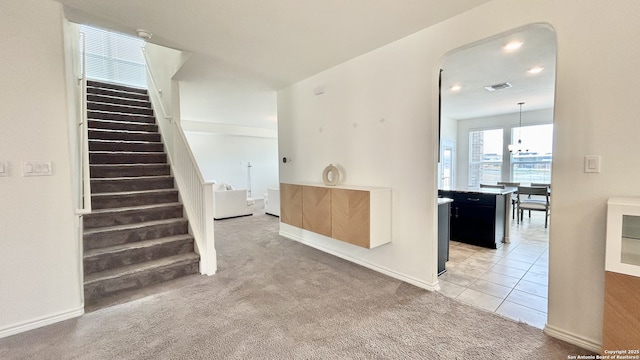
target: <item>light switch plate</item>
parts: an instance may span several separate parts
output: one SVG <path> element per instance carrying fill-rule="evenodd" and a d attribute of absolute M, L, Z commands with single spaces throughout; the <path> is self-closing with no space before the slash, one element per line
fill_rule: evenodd
<path fill-rule="evenodd" d="M 584 172 L 587 173 L 600 173 L 601 171 L 601 157 L 598 155 L 586 155 L 584 159 Z"/>
<path fill-rule="evenodd" d="M 28 161 L 22 163 L 23 176 L 27 177 L 36 176 L 52 176 L 52 161 L 44 162 L 32 161 Z"/>

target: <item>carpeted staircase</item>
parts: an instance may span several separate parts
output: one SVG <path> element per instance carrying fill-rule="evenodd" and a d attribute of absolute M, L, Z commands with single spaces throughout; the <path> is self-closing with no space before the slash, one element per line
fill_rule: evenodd
<path fill-rule="evenodd" d="M 174 188 L 174 182 L 146 90 L 90 81 L 87 85 L 87 97 L 92 213 L 84 216 L 84 278 L 85 306 L 91 306 L 108 298 L 139 290 L 145 287 L 187 275 L 198 273 L 199 257 L 194 251 L 194 239 L 188 232 L 188 221 L 183 216 L 183 206 L 178 201 L 178 190 Z"/>

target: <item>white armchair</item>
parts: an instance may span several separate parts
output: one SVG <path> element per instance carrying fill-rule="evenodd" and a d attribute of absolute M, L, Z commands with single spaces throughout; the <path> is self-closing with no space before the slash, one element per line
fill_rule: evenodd
<path fill-rule="evenodd" d="M 267 201 L 265 207 L 265 213 L 276 216 L 280 216 L 280 197 L 278 188 L 267 188 Z"/>
<path fill-rule="evenodd" d="M 233 189 L 227 190 L 224 184 L 214 191 L 214 195 L 213 204 L 214 208 L 213 213 L 216 220 L 234 217 L 252 215 L 254 210 L 253 200 L 247 197 L 247 189 L 241 189 L 235 190 Z"/>

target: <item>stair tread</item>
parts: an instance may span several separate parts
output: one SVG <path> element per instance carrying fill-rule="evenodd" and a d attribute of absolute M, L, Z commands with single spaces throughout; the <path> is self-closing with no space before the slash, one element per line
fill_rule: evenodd
<path fill-rule="evenodd" d="M 90 258 L 110 253 L 121 252 L 134 249 L 149 248 L 158 245 L 179 241 L 193 240 L 193 236 L 186 234 L 180 234 L 182 235 L 177 235 L 135 242 L 121 244 L 99 248 L 87 250 L 84 253 L 84 259 Z"/>
<path fill-rule="evenodd" d="M 119 114 L 119 112 L 109 111 L 104 110 L 100 109 L 88 109 L 88 112 L 104 114 Z M 142 114 L 134 114 L 122 113 L 128 115 L 132 115 L 136 117 L 152 118 L 156 119 L 154 115 Z M 88 118 L 90 119 L 94 119 L 96 118 L 90 118 L 91 114 L 88 114 Z M 95 119 L 97 120 L 99 120 L 99 119 Z M 115 120 L 118 121 L 120 120 Z"/>
<path fill-rule="evenodd" d="M 100 227 L 89 229 L 84 231 L 84 236 L 107 232 L 125 230 L 129 230 L 133 229 L 146 227 L 150 226 L 177 223 L 187 222 L 188 220 L 182 217 L 177 218 L 165 219 L 142 222 L 127 224 L 117 225 L 104 227 Z"/>
<path fill-rule="evenodd" d="M 138 144 L 142 145 L 149 144 L 156 144 L 159 142 L 155 141 L 134 140 L 107 139 L 90 139 L 87 141 L 92 142 L 112 143 L 127 144 Z"/>
<path fill-rule="evenodd" d="M 106 105 L 111 106 L 116 106 L 129 108 L 146 109 L 144 110 L 151 109 L 151 106 L 136 106 L 125 104 L 115 103 L 96 101 L 89 101 L 91 100 L 87 101 L 87 104 Z"/>
<path fill-rule="evenodd" d="M 161 164 L 159 163 L 126 163 L 122 164 L 90 164 L 91 167 L 141 167 L 168 166 L 168 163 Z"/>
<path fill-rule="evenodd" d="M 137 121 L 127 120 L 117 120 L 107 119 L 95 118 L 91 118 L 89 113 L 88 118 L 88 120 L 98 122 L 99 122 L 122 125 L 120 124 L 129 125 L 135 125 L 154 126 L 158 126 L 157 124 Z"/>
<path fill-rule="evenodd" d="M 93 211 L 89 214 L 86 215 L 97 214 L 113 214 L 121 212 L 133 211 L 142 210 L 140 211 L 149 210 L 173 207 L 184 206 L 178 202 L 171 202 L 169 203 L 152 204 L 146 205 L 142 205 L 123 207 L 100 209 L 91 210 Z"/>
<path fill-rule="evenodd" d="M 88 129 L 94 132 L 109 133 L 118 133 L 135 134 L 139 135 L 154 134 L 159 134 L 159 132 L 158 131 L 154 131 L 132 130 L 113 129 L 97 128 L 93 128 L 91 127 Z"/>
<path fill-rule="evenodd" d="M 129 92 L 137 94 L 148 94 L 148 89 L 143 87 L 137 87 L 128 85 L 124 85 L 119 83 L 112 83 L 97 79 L 87 79 L 87 88 L 105 89 L 123 92 Z"/>
<path fill-rule="evenodd" d="M 144 194 L 158 193 L 169 192 L 175 192 L 178 190 L 174 188 L 168 188 L 166 189 L 157 189 L 147 190 L 129 191 L 121 192 L 101 193 L 93 194 L 90 196 L 95 197 L 101 197 L 114 196 L 123 195 Z"/>
<path fill-rule="evenodd" d="M 156 175 L 154 176 L 146 176 L 130 177 L 126 177 L 104 178 L 92 178 L 89 180 L 94 181 L 98 181 L 102 182 L 102 181 L 106 182 L 111 181 L 117 181 L 121 180 L 125 181 L 130 180 L 150 180 L 171 179 L 174 177 L 171 175 Z"/>
<path fill-rule="evenodd" d="M 87 93 L 90 95 L 97 97 L 105 98 L 105 100 L 110 100 L 107 102 L 111 103 L 110 99 L 111 100 L 115 100 L 112 102 L 116 103 L 122 100 L 127 101 L 138 102 L 143 103 L 140 105 L 145 105 L 149 103 L 149 101 L 147 100 L 143 100 L 130 98 L 126 96 L 121 96 L 109 95 L 97 93 Z M 126 92 L 122 92 L 125 93 L 120 95 L 127 95 L 128 93 Z M 95 102 L 97 102 L 94 100 L 89 100 Z"/>
<path fill-rule="evenodd" d="M 90 154 L 115 154 L 122 155 L 126 154 L 143 155 L 147 154 L 152 155 L 165 155 L 165 153 L 163 152 L 150 152 L 146 151 L 142 152 L 130 151 L 113 151 L 99 150 L 97 151 L 89 151 Z"/>
<path fill-rule="evenodd" d="M 199 261 L 199 255 L 195 253 L 186 253 L 163 258 L 161 259 L 149 261 L 137 264 L 120 267 L 90 274 L 85 277 L 85 286 L 102 281 L 112 279 L 143 272 L 149 270 L 173 265 L 177 265 L 181 263 L 190 263 Z"/>
<path fill-rule="evenodd" d="M 89 109 L 86 111 L 93 112 L 98 112 L 104 114 L 123 116 L 144 117 L 151 119 L 155 122 L 155 116 L 151 114 L 137 113 L 132 113 L 128 112 L 120 111 L 109 110 L 109 111 L 98 109 Z"/>

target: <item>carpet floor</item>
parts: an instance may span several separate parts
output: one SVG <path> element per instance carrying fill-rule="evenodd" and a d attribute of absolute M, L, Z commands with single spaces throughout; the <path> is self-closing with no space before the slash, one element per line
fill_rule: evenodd
<path fill-rule="evenodd" d="M 156 294 L 95 311 L 76 318 L 0 340 L 0 359 L 567 359 L 568 355 L 591 354 L 587 351 L 544 335 L 541 330 L 458 302 L 441 294 L 424 290 L 279 236 L 277 218 L 267 215 L 215 221 L 218 273 L 213 276 L 190 276 Z"/>

